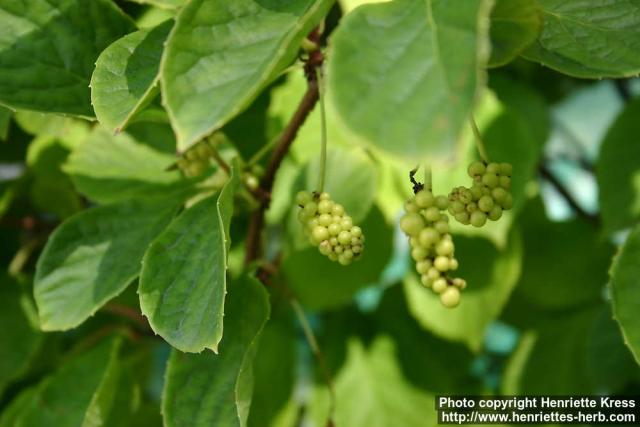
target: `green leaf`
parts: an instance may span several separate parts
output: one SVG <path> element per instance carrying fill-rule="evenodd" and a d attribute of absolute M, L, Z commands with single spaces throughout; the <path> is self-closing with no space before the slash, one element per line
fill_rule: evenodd
<path fill-rule="evenodd" d="M 368 216 L 361 225 L 365 236 L 374 236 L 375 242 L 371 243 L 365 243 L 365 248 L 360 259 L 347 266 L 343 266 L 336 262 L 331 261 L 319 253 L 317 247 L 311 247 L 291 253 L 283 262 L 282 269 L 286 281 L 303 305 L 310 309 L 319 310 L 348 304 L 358 290 L 365 286 L 373 284 L 379 280 L 383 270 L 390 259 L 393 239 L 391 229 L 378 209 L 374 208 L 370 211 Z M 309 274 L 312 272 L 322 272 L 322 274 Z"/>
<path fill-rule="evenodd" d="M 603 288 L 608 282 L 606 273 L 613 251 L 612 245 L 601 239 L 598 231 L 593 225 L 580 220 L 560 222 L 548 221 L 541 200 L 537 199 L 524 207 L 518 222 L 522 231 L 525 254 L 522 267 L 522 275 L 515 293 L 519 298 L 524 298 L 529 306 L 556 310 L 574 308 L 591 304 L 600 300 Z"/>
<path fill-rule="evenodd" d="M 89 81 L 99 54 L 112 42 L 135 29 L 134 23 L 109 0 L 82 1 L 78 0 L 5 0 L 0 6 L 0 27 L 5 29 L 0 36 L 0 102 L 10 107 L 37 111 L 62 113 L 85 117 L 93 117 L 93 111 L 90 102 Z"/>
<path fill-rule="evenodd" d="M 98 58 L 91 80 L 91 99 L 97 117 L 101 124 L 113 131 L 120 132 L 129 124 L 134 115 L 143 109 L 158 93 L 157 83 L 159 76 L 160 61 L 166 39 L 173 26 L 173 20 L 168 20 L 152 29 L 137 31 L 118 40 L 105 49 Z"/>
<path fill-rule="evenodd" d="M 16 425 L 24 427 L 37 427 L 53 425 L 61 427 L 96 427 L 105 425 L 104 421 L 110 411 L 119 374 L 118 354 L 120 346 L 120 339 L 111 339 L 102 342 L 84 353 L 64 364 L 52 375 L 41 382 L 27 403 L 23 404 L 19 414 L 16 419 Z"/>
<path fill-rule="evenodd" d="M 217 196 L 207 197 L 180 214 L 150 246 L 144 257 L 139 286 L 140 303 L 143 314 L 147 317 L 152 328 L 170 344 L 183 352 L 200 352 L 207 348 L 216 351 L 222 337 L 228 251 L 230 246 L 230 236 L 229 229 L 233 208 L 234 195 L 239 184 L 238 167 L 236 162 L 231 177 Z"/>
<path fill-rule="evenodd" d="M 597 391 L 589 375 L 586 355 L 588 350 L 588 338 L 593 326 L 595 317 L 600 310 L 591 308 L 574 314 L 565 314 L 561 317 L 557 317 L 555 323 L 550 322 L 542 327 L 528 332 L 523 335 L 517 348 L 508 363 L 505 371 L 501 393 L 507 395 L 536 395 L 549 394 L 554 395 L 593 394 Z"/>
<path fill-rule="evenodd" d="M 465 3 L 442 0 L 415 1 L 411 0 L 395 0 L 391 2 L 361 6 L 346 16 L 332 37 L 332 48 L 328 72 L 328 88 L 337 109 L 346 125 L 368 142 L 382 149 L 413 160 L 429 155 L 447 155 L 452 153 L 461 130 L 466 124 L 477 92 L 483 88 L 486 78 L 485 69 L 489 55 L 489 40 L 488 36 L 490 1 L 477 1 Z"/>
<path fill-rule="evenodd" d="M 157 196 L 184 190 L 186 186 L 178 171 L 166 171 L 175 161 L 175 157 L 138 142 L 127 134 L 114 136 L 102 128 L 96 128 L 72 153 L 64 167 L 65 172 L 70 175 L 77 189 L 91 199 L 104 204 L 142 197 Z"/>
<path fill-rule="evenodd" d="M 636 54 L 640 46 L 640 16 L 637 3 L 626 0 L 611 0 L 604 4 L 599 0 L 566 1 L 562 0 L 537 0 L 543 14 L 543 29 L 537 41 L 523 53 L 524 57 L 571 76 L 590 78 L 636 76 L 640 71 L 640 56 Z"/>
<path fill-rule="evenodd" d="M 269 303 L 267 294 L 262 284 L 252 277 L 245 276 L 231 285 L 227 300 L 225 322 L 225 334 L 220 344 L 219 355 L 206 351 L 200 354 L 185 354 L 174 350 L 168 363 L 162 405 L 162 410 L 166 427 L 176 427 L 245 426 L 251 401 L 252 383 L 252 364 L 261 331 L 269 315 Z"/>
<path fill-rule="evenodd" d="M 640 277 L 640 266 L 638 262 L 640 255 L 640 227 L 636 227 L 628 237 L 615 259 L 611 269 L 611 276 L 610 289 L 613 302 L 614 316 L 620 326 L 626 343 L 638 363 L 640 363 L 640 317 L 639 313 Z"/>
<path fill-rule="evenodd" d="M 134 201 L 94 208 L 75 215 L 58 227 L 50 237 L 37 263 L 34 289 L 42 330 L 66 330 L 79 325 L 110 299 L 122 292 L 138 275 L 142 259 L 148 245 L 164 228 L 172 218 L 179 200 L 171 199 Z"/>
<path fill-rule="evenodd" d="M 294 387 L 296 382 L 297 350 L 297 336 L 292 317 L 288 312 L 274 315 L 265 326 L 260 339 L 260 343 L 253 366 L 254 372 L 254 394 L 251 404 L 251 409 L 248 421 L 248 426 L 257 427 L 271 426 L 277 420 L 288 410 L 288 404 L 293 398 Z"/>
<path fill-rule="evenodd" d="M 6 141 L 8 137 L 9 131 L 10 121 L 13 114 L 12 110 L 4 107 L 0 106 L 0 141 Z"/>
<path fill-rule="evenodd" d="M 600 148 L 600 153 L 596 169 L 597 173 L 598 186 L 601 190 L 599 194 L 599 202 L 604 225 L 608 232 L 615 232 L 632 226 L 640 220 L 640 164 L 638 160 L 640 156 L 640 144 L 635 143 L 633 136 L 640 132 L 640 124 L 638 120 L 640 113 L 640 99 L 636 99 L 629 102 L 623 111 L 618 117 L 608 131 Z"/>
<path fill-rule="evenodd" d="M 254 0 L 195 0 L 190 2 L 179 12 L 174 30 L 169 37 L 161 65 L 161 81 L 164 100 L 178 138 L 178 149 L 184 150 L 206 135 L 221 127 L 248 106 L 265 86 L 272 80 L 295 58 L 302 40 L 328 11 L 334 0 L 299 0 L 284 2 L 265 2 Z"/>
<path fill-rule="evenodd" d="M 40 347 L 42 340 L 42 334 L 31 323 L 24 305 L 30 306 L 31 302 L 21 294 L 19 286 L 8 278 L 2 275 L 0 279 L 0 397 L 7 384 L 23 375 L 27 369 L 33 357 Z"/>
<path fill-rule="evenodd" d="M 437 294 L 420 284 L 415 274 L 409 274 L 404 283 L 410 312 L 423 327 L 442 337 L 452 340 L 464 342 L 475 351 L 479 350 L 483 342 L 486 329 L 500 314 L 518 280 L 521 269 L 522 246 L 520 236 L 516 233 L 511 233 L 507 247 L 500 250 L 488 240 L 480 238 L 474 238 L 458 235 L 454 236 L 456 258 L 460 260 L 460 267 L 454 276 L 464 278 L 468 284 L 467 288 L 462 292 L 460 305 L 453 310 L 443 306 Z"/>
<path fill-rule="evenodd" d="M 141 4 L 146 4 L 154 6 L 165 9 L 176 9 L 182 6 L 188 0 L 127 0 Z"/>
<path fill-rule="evenodd" d="M 331 195 L 332 200 L 343 205 L 348 213 L 356 224 L 360 222 L 367 216 L 374 202 L 377 181 L 376 168 L 372 161 L 365 151 L 359 148 L 345 149 L 336 147 L 329 149 L 327 153 L 325 183 L 325 191 Z M 307 166 L 305 189 L 316 189 L 318 185 L 320 160 L 316 156 L 313 161 Z"/>
<path fill-rule="evenodd" d="M 16 427 L 18 418 L 34 398 L 35 394 L 37 391 L 37 386 L 31 387 L 23 390 L 5 407 L 0 415 L 0 427 Z"/>
<path fill-rule="evenodd" d="M 521 52 L 536 40 L 542 29 L 542 19 L 541 12 L 536 0 L 497 0 L 491 14 L 491 24 L 490 33 L 492 45 L 490 60 L 488 66 L 493 67 L 504 65 L 516 58 Z"/>

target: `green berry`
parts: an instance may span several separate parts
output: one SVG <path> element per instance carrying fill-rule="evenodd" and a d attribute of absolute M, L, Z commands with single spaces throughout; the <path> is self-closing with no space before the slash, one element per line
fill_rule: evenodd
<path fill-rule="evenodd" d="M 447 290 L 448 286 L 445 278 L 439 278 L 435 279 L 432 283 L 432 287 L 433 291 L 439 294 L 444 292 Z"/>
<path fill-rule="evenodd" d="M 442 272 L 448 271 L 449 267 L 449 258 L 445 256 L 439 256 L 437 257 L 436 257 L 433 264 L 436 269 Z"/>
<path fill-rule="evenodd" d="M 455 270 L 459 267 L 459 263 L 458 263 L 457 259 L 453 258 L 450 258 L 449 261 L 449 270 Z"/>
<path fill-rule="evenodd" d="M 343 246 L 339 245 L 335 247 L 334 248 L 334 252 L 338 254 L 342 254 L 344 251 L 345 250 Z"/>
<path fill-rule="evenodd" d="M 511 178 L 510 178 L 506 176 L 501 176 L 499 179 L 499 186 L 505 189 L 510 189 L 511 185 Z"/>
<path fill-rule="evenodd" d="M 455 214 L 454 218 L 459 222 L 464 225 L 468 225 L 469 223 L 470 216 L 468 212 L 463 212 Z"/>
<path fill-rule="evenodd" d="M 332 222 L 328 227 L 329 234 L 332 236 L 337 236 L 342 230 L 341 226 L 340 225 L 335 223 L 336 222 Z"/>
<path fill-rule="evenodd" d="M 421 246 L 427 248 L 436 243 L 440 238 L 439 234 L 434 228 L 428 227 L 421 230 L 418 236 L 418 239 Z"/>
<path fill-rule="evenodd" d="M 440 212 L 438 208 L 434 206 L 427 208 L 425 212 L 425 217 L 428 221 L 433 222 L 434 222 L 440 219 Z"/>
<path fill-rule="evenodd" d="M 499 174 L 500 172 L 500 165 L 497 163 L 496 163 L 493 162 L 488 164 L 486 169 L 486 173 Z"/>
<path fill-rule="evenodd" d="M 418 262 L 417 261 L 416 268 L 417 272 L 421 274 L 426 274 L 432 266 L 432 262 L 430 260 L 426 259 Z"/>
<path fill-rule="evenodd" d="M 330 227 L 328 226 L 333 225 L 332 218 L 331 216 L 325 213 L 322 213 L 318 218 L 318 224 L 325 227 Z"/>
<path fill-rule="evenodd" d="M 508 210 L 512 208 L 513 206 L 513 199 L 511 195 L 512 194 L 507 194 L 507 196 L 504 201 L 503 200 L 502 206 L 504 210 Z"/>
<path fill-rule="evenodd" d="M 501 218 L 503 209 L 499 206 L 498 205 L 494 205 L 490 212 L 488 214 L 488 219 L 492 221 L 496 221 L 500 219 Z"/>
<path fill-rule="evenodd" d="M 307 215 L 310 217 L 316 214 L 317 210 L 317 204 L 314 202 L 308 202 L 303 208 Z"/>
<path fill-rule="evenodd" d="M 449 203 L 447 197 L 443 196 L 444 195 L 440 195 L 435 198 L 435 206 L 440 210 L 446 210 L 448 207 Z"/>
<path fill-rule="evenodd" d="M 414 203 L 420 208 L 428 208 L 434 205 L 435 200 L 433 194 L 426 190 L 422 190 L 415 194 Z"/>
<path fill-rule="evenodd" d="M 334 253 L 330 253 L 328 256 L 331 261 L 338 261 L 339 257 L 338 254 Z"/>
<path fill-rule="evenodd" d="M 421 282 L 423 286 L 427 287 L 431 287 L 432 286 L 432 282 L 430 278 L 426 275 L 422 275 L 420 279 Z"/>
<path fill-rule="evenodd" d="M 318 212 L 321 214 L 327 214 L 331 213 L 333 206 L 333 202 L 329 200 L 320 200 L 317 206 Z"/>
<path fill-rule="evenodd" d="M 483 188 L 485 188 L 481 185 L 474 184 L 470 189 L 470 191 L 472 195 L 473 200 L 476 201 L 480 199 L 483 195 Z"/>
<path fill-rule="evenodd" d="M 332 251 L 332 247 L 329 242 L 328 240 L 325 240 L 321 242 L 319 246 L 319 251 L 324 255 L 329 255 Z"/>
<path fill-rule="evenodd" d="M 322 192 L 318 197 L 319 200 L 330 200 L 330 195 L 326 192 Z"/>
<path fill-rule="evenodd" d="M 440 278 L 440 272 L 434 267 L 432 267 L 428 270 L 427 275 L 431 280 L 435 280 L 439 278 Z"/>
<path fill-rule="evenodd" d="M 363 248 L 362 247 L 361 245 L 353 245 L 351 249 L 354 254 L 356 254 L 356 255 L 361 253 Z"/>
<path fill-rule="evenodd" d="M 348 231 L 343 231 L 345 230 L 341 231 L 337 237 L 339 243 L 343 245 L 345 245 L 350 244 L 351 240 L 351 233 Z"/>
<path fill-rule="evenodd" d="M 501 205 L 509 194 L 505 189 L 498 187 L 499 188 L 494 188 L 491 192 L 492 197 L 496 203 Z"/>
<path fill-rule="evenodd" d="M 335 203 L 333 206 L 331 213 L 336 216 L 342 216 L 345 214 L 345 210 L 343 206 L 339 204 Z"/>
<path fill-rule="evenodd" d="M 405 211 L 411 213 L 415 213 L 419 211 L 419 209 L 417 205 L 412 201 L 406 201 L 405 204 Z"/>
<path fill-rule="evenodd" d="M 358 226 L 353 226 L 351 230 L 350 231 L 352 236 L 355 237 L 360 237 L 364 234 L 362 234 L 362 229 Z"/>
<path fill-rule="evenodd" d="M 493 208 L 494 204 L 492 197 L 488 196 L 482 196 L 478 201 L 478 206 L 480 210 L 484 212 L 488 212 Z"/>
<path fill-rule="evenodd" d="M 449 256 L 453 254 L 454 250 L 454 245 L 452 241 L 448 239 L 442 239 L 436 246 L 436 252 L 438 255 L 445 256 Z"/>
<path fill-rule="evenodd" d="M 352 259 L 346 258 L 344 254 L 342 254 L 338 257 L 338 261 L 341 265 L 345 266 L 350 264 Z"/>
<path fill-rule="evenodd" d="M 450 308 L 456 307 L 460 301 L 460 292 L 458 288 L 454 286 L 448 286 L 440 295 L 441 302 L 445 307 Z"/>
<path fill-rule="evenodd" d="M 445 234 L 449 232 L 449 226 L 447 222 L 448 221 L 441 220 L 437 221 L 434 225 L 435 230 L 439 233 L 441 234 Z"/>
<path fill-rule="evenodd" d="M 424 220 L 420 214 L 416 213 L 408 213 L 402 217 L 400 221 L 400 228 L 408 235 L 412 236 L 416 235 L 421 231 L 425 224 Z"/>
<path fill-rule="evenodd" d="M 479 161 L 475 161 L 470 164 L 468 168 L 468 172 L 469 176 L 473 178 L 473 177 L 477 176 L 482 175 L 484 174 L 486 169 L 485 165 L 481 162 Z"/>
<path fill-rule="evenodd" d="M 482 183 L 488 187 L 493 188 L 498 186 L 499 182 L 498 176 L 494 173 L 486 173 L 482 178 Z"/>
<path fill-rule="evenodd" d="M 349 260 L 353 259 L 354 255 L 354 253 L 351 249 L 347 249 L 343 252 L 342 256 Z"/>
<path fill-rule="evenodd" d="M 454 201 L 450 204 L 450 208 L 453 214 L 461 213 L 465 211 L 465 204 L 459 201 Z"/>
<path fill-rule="evenodd" d="M 353 223 L 351 218 L 347 216 L 343 218 L 340 224 L 343 230 L 346 231 L 350 231 L 353 226 Z"/>
<path fill-rule="evenodd" d="M 319 242 L 329 239 L 329 232 L 327 228 L 320 225 L 316 225 L 312 230 L 312 235 L 313 239 Z"/>
<path fill-rule="evenodd" d="M 466 205 L 466 210 L 469 214 L 470 213 L 474 212 L 479 209 L 478 208 L 477 204 L 474 202 L 470 202 L 470 203 Z"/>
<path fill-rule="evenodd" d="M 454 278 L 453 281 L 453 285 L 460 289 L 462 289 L 466 288 L 466 282 L 464 279 L 458 278 Z"/>
<path fill-rule="evenodd" d="M 470 218 L 470 222 L 472 226 L 477 227 L 481 227 L 485 224 L 487 219 L 487 215 L 483 212 L 479 211 L 476 211 L 471 214 Z"/>
<path fill-rule="evenodd" d="M 337 247 L 339 243 L 336 237 L 332 237 L 328 240 L 332 247 Z"/>

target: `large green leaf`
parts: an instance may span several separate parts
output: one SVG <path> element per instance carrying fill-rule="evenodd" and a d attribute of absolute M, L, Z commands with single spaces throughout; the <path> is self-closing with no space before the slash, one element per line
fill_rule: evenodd
<path fill-rule="evenodd" d="M 337 108 L 346 125 L 369 142 L 385 150 L 414 160 L 429 154 L 443 155 L 452 153 L 461 130 L 466 123 L 478 90 L 483 87 L 486 79 L 484 70 L 489 56 L 488 24 L 491 1 L 453 2 L 442 0 L 415 1 L 411 0 L 395 0 L 388 3 L 361 6 L 346 16 L 332 38 L 332 46 L 328 74 L 329 90 Z"/>
<path fill-rule="evenodd" d="M 629 103 L 610 128 L 602 144 L 596 170 L 599 189 L 599 202 L 605 228 L 610 232 L 615 232 L 632 226 L 640 220 L 640 144 L 636 143 L 634 136 L 640 132 L 640 123 L 637 119 L 640 115 L 640 99 L 635 99 Z"/>
<path fill-rule="evenodd" d="M 312 309 L 323 309 L 348 304 L 358 290 L 379 280 L 382 272 L 391 257 L 393 237 L 391 228 L 386 222 L 379 209 L 373 208 L 361 225 L 364 235 L 373 241 L 367 240 L 361 258 L 348 266 L 343 266 L 336 262 L 331 261 L 319 253 L 317 247 L 312 247 L 294 252 L 285 258 L 282 267 L 283 273 L 288 285 L 305 306 Z M 312 272 L 323 272 L 316 275 Z"/>
<path fill-rule="evenodd" d="M 91 99 L 97 118 L 101 123 L 112 131 L 119 132 L 127 126 L 135 114 L 147 105 L 158 93 L 157 83 L 159 76 L 160 61 L 166 39 L 173 25 L 173 21 L 169 20 L 150 30 L 142 30 L 128 35 L 118 40 L 112 44 L 101 53 L 96 63 L 96 67 L 91 79 Z"/>
<path fill-rule="evenodd" d="M 177 171 L 167 171 L 168 167 L 175 162 L 175 157 L 138 142 L 127 134 L 113 135 L 103 128 L 96 128 L 70 155 L 64 169 L 71 177 L 77 189 L 91 199 L 101 203 L 112 203 L 134 198 L 163 195 L 169 192 L 179 192 L 185 185 Z"/>
<path fill-rule="evenodd" d="M 560 0 L 537 0 L 543 12 L 543 29 L 536 43 L 524 52 L 523 56 L 566 74 L 586 78 L 619 77 L 637 75 L 640 71 L 640 57 L 637 53 L 640 48 L 640 15 L 637 2 L 625 0 L 576 0 L 572 1 Z"/>
<path fill-rule="evenodd" d="M 146 4 L 155 6 L 160 8 L 169 9 L 176 9 L 182 6 L 188 0 L 128 0 L 130 1 L 142 4 Z"/>
<path fill-rule="evenodd" d="M 28 403 L 23 403 L 16 418 L 15 425 L 26 427 L 56 426 L 63 427 L 95 427 L 104 426 L 106 418 L 111 409 L 120 370 L 118 355 L 121 340 L 109 338 L 82 354 L 64 364 L 53 374 L 42 381 L 28 399 Z"/>
<path fill-rule="evenodd" d="M 621 328 L 626 343 L 632 351 L 637 362 L 640 363 L 640 262 L 640 227 L 636 227 L 631 233 L 615 259 L 611 269 L 611 277 L 610 288 L 613 301 L 614 316 Z"/>
<path fill-rule="evenodd" d="M 109 0 L 82 1 L 78 0 L 5 0 L 0 5 L 0 28 L 4 29 L 0 34 L 0 102 L 11 107 L 38 111 L 63 113 L 87 117 L 93 117 L 93 110 L 90 103 L 89 81 L 97 58 L 101 51 L 114 41 L 135 29 L 134 23 Z"/>
<path fill-rule="evenodd" d="M 230 244 L 229 226 L 233 212 L 233 200 L 239 181 L 236 164 L 229 180 L 218 195 L 207 197 L 180 214 L 151 245 L 144 257 L 139 286 L 140 301 L 142 312 L 146 315 L 153 330 L 173 346 L 184 352 L 200 352 L 207 348 L 216 351 L 222 336 L 227 267 L 227 256 Z"/>
<path fill-rule="evenodd" d="M 8 383 L 24 374 L 34 354 L 41 347 L 42 335 L 30 321 L 24 306 L 25 304 L 30 305 L 30 301 L 21 294 L 19 286 L 7 277 L 0 275 L 0 396 Z"/>
<path fill-rule="evenodd" d="M 225 334 L 220 344 L 219 355 L 209 351 L 198 354 L 185 354 L 174 350 L 168 363 L 162 405 L 165 427 L 176 427 L 245 426 L 251 401 L 252 385 L 252 364 L 261 331 L 269 315 L 269 305 L 267 293 L 262 285 L 254 278 L 246 276 L 233 283 L 230 287 L 225 313 Z"/>
<path fill-rule="evenodd" d="M 547 219 L 541 201 L 537 199 L 525 207 L 518 221 L 523 234 L 524 252 L 522 275 L 515 293 L 519 297 L 525 299 L 530 306 L 551 309 L 563 309 L 574 308 L 595 303 L 601 299 L 602 291 L 608 280 L 606 272 L 613 252 L 612 246 L 601 239 L 597 230 L 593 225 L 580 220 L 574 220 L 563 222 L 552 222 Z"/>
<path fill-rule="evenodd" d="M 409 274 L 404 282 L 410 312 L 424 328 L 448 339 L 464 342 L 474 350 L 479 350 L 484 339 L 485 331 L 489 324 L 499 316 L 517 282 L 521 269 L 522 247 L 520 237 L 517 233 L 512 233 L 506 248 L 499 250 L 489 240 L 456 235 L 454 237 L 456 257 L 460 262 L 460 267 L 454 276 L 464 278 L 469 285 L 462 293 L 460 306 L 452 310 L 443 306 L 437 294 L 421 285 L 415 274 Z"/>
<path fill-rule="evenodd" d="M 491 26 L 490 31 L 492 46 L 489 66 L 494 67 L 503 65 L 509 62 L 519 55 L 522 51 L 536 40 L 542 28 L 542 15 L 536 0 L 497 0 L 491 14 Z"/>
<path fill-rule="evenodd" d="M 79 325 L 110 299 L 122 292 L 138 275 L 144 253 L 151 242 L 171 220 L 179 201 L 165 198 L 156 200 L 134 201 L 94 208 L 80 213 L 65 221 L 51 236 L 38 261 L 35 278 L 34 293 L 43 330 L 65 330 Z"/>
<path fill-rule="evenodd" d="M 178 138 L 178 147 L 182 151 L 214 130 L 221 127 L 250 104 L 264 86 L 295 58 L 302 40 L 327 12 L 334 0 L 298 0 L 283 2 L 248 0 L 192 0 L 178 14 L 175 27 L 168 40 L 161 68 L 161 79 L 164 101 Z"/>

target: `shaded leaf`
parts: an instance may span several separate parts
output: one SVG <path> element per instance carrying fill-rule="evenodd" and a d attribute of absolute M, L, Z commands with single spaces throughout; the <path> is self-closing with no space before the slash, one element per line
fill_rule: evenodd
<path fill-rule="evenodd" d="M 640 257 L 640 227 L 636 227 L 628 237 L 614 261 L 611 270 L 611 278 L 610 287 L 613 303 L 614 316 L 620 326 L 626 343 L 638 363 L 640 363 L 640 288 L 640 265 L 638 261 Z"/>
<path fill-rule="evenodd" d="M 177 136 L 179 149 L 184 150 L 214 130 L 221 127 L 248 106 L 265 86 L 287 65 L 295 58 L 302 40 L 327 12 L 333 0 L 298 0 L 286 2 L 264 2 L 253 0 L 195 0 L 188 3 L 178 14 L 176 24 L 168 40 L 161 68 L 161 80 L 164 100 Z"/>
<path fill-rule="evenodd" d="M 208 197 L 181 213 L 151 245 L 144 256 L 139 287 L 140 303 L 143 314 L 148 317 L 152 329 L 173 346 L 184 352 L 200 352 L 207 348 L 216 351 L 222 337 L 224 305 L 226 290 L 227 259 L 230 242 L 229 228 L 232 214 L 234 196 L 239 183 L 237 163 L 229 180 L 218 195 Z"/>
<path fill-rule="evenodd" d="M 120 293 L 138 276 L 145 251 L 150 243 L 170 221 L 180 200 L 170 199 L 148 200 L 143 202 L 134 201 L 94 208 L 74 215 L 57 228 L 49 239 L 37 263 L 34 289 L 42 330 L 65 330 L 79 325 L 109 300 Z"/>
<path fill-rule="evenodd" d="M 497 0 L 491 14 L 491 24 L 490 33 L 492 45 L 490 60 L 488 66 L 493 67 L 504 65 L 517 57 L 522 51 L 536 40 L 542 28 L 542 16 L 536 0 Z"/>
<path fill-rule="evenodd" d="M 10 109 L 0 106 L 0 141 L 6 141 L 8 137 L 10 121 L 13 113 Z"/>
<path fill-rule="evenodd" d="M 543 14 L 543 28 L 538 40 L 522 54 L 526 58 L 535 61 L 568 75 L 588 78 L 636 76 L 640 71 L 640 57 L 636 54 L 640 46 L 640 15 L 637 3 L 626 0 L 609 0 L 604 3 L 600 0 L 579 0 L 575 1 L 555 0 L 537 0 Z"/>
<path fill-rule="evenodd" d="M 252 386 L 253 380 L 251 367 L 261 331 L 269 315 L 269 306 L 268 297 L 263 285 L 253 278 L 245 276 L 231 285 L 225 311 L 225 334 L 220 344 L 219 355 L 209 351 L 198 354 L 187 354 L 173 350 L 167 367 L 162 409 L 165 425 L 171 427 L 245 426 L 251 401 Z"/>
<path fill-rule="evenodd" d="M 361 6 L 346 16 L 332 37 L 332 52 L 329 63 L 328 83 L 335 105 L 346 125 L 373 145 L 393 153 L 413 160 L 429 155 L 451 155 L 462 128 L 466 123 L 478 90 L 483 87 L 485 80 L 485 68 L 489 54 L 488 21 L 491 2 L 481 1 L 466 3 L 431 0 L 424 2 L 409 0 L 396 0 L 391 2 Z M 444 54 L 455 50 L 455 55 Z"/>
<path fill-rule="evenodd" d="M 602 144 L 596 170 L 599 189 L 599 202 L 604 225 L 608 232 L 615 232 L 632 226 L 640 220 L 640 144 L 636 143 L 634 136 L 640 132 L 640 124 L 638 120 L 640 113 L 640 98 L 629 102 L 608 131 Z"/>
<path fill-rule="evenodd" d="M 158 196 L 183 191 L 188 184 L 182 181 L 179 171 L 166 171 L 175 161 L 175 157 L 138 142 L 126 134 L 114 136 L 102 128 L 96 128 L 72 153 L 64 167 L 65 172 L 70 175 L 77 189 L 91 199 L 101 203 L 112 203 L 140 197 Z"/>
<path fill-rule="evenodd" d="M 82 1 L 78 0 L 5 0 L 0 6 L 0 27 L 5 29 L 0 36 L 0 103 L 16 108 L 47 112 L 55 112 L 87 117 L 93 117 L 93 110 L 90 103 L 89 81 L 97 58 L 101 51 L 114 41 L 135 29 L 134 23 L 109 0 Z"/>
<path fill-rule="evenodd" d="M 112 131 L 118 132 L 124 129 L 130 122 L 134 115 L 146 106 L 158 93 L 157 83 L 159 75 L 160 61 L 166 39 L 173 25 L 173 21 L 169 20 L 152 29 L 137 31 L 118 40 L 105 49 L 98 58 L 91 80 L 91 96 L 93 108 L 100 123 Z"/>

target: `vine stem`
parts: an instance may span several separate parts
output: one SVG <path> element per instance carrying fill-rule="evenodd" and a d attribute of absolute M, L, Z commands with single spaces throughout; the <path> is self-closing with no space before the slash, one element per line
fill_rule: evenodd
<path fill-rule="evenodd" d="M 326 121 L 325 98 L 325 90 L 323 74 L 323 66 L 316 67 L 316 77 L 318 86 L 319 96 L 321 127 L 321 146 L 320 161 L 318 185 L 318 193 L 322 193 L 324 190 L 326 171 L 327 145 L 327 128 Z"/>
<path fill-rule="evenodd" d="M 430 165 L 426 165 L 428 166 L 425 166 L 425 175 L 424 179 L 425 179 L 424 185 L 427 190 L 431 192 L 432 192 L 432 170 Z"/>
<path fill-rule="evenodd" d="M 480 156 L 485 163 L 489 163 L 489 158 L 481 134 L 477 125 L 472 115 L 470 117 L 470 125 L 475 137 L 476 144 L 479 152 Z"/>

